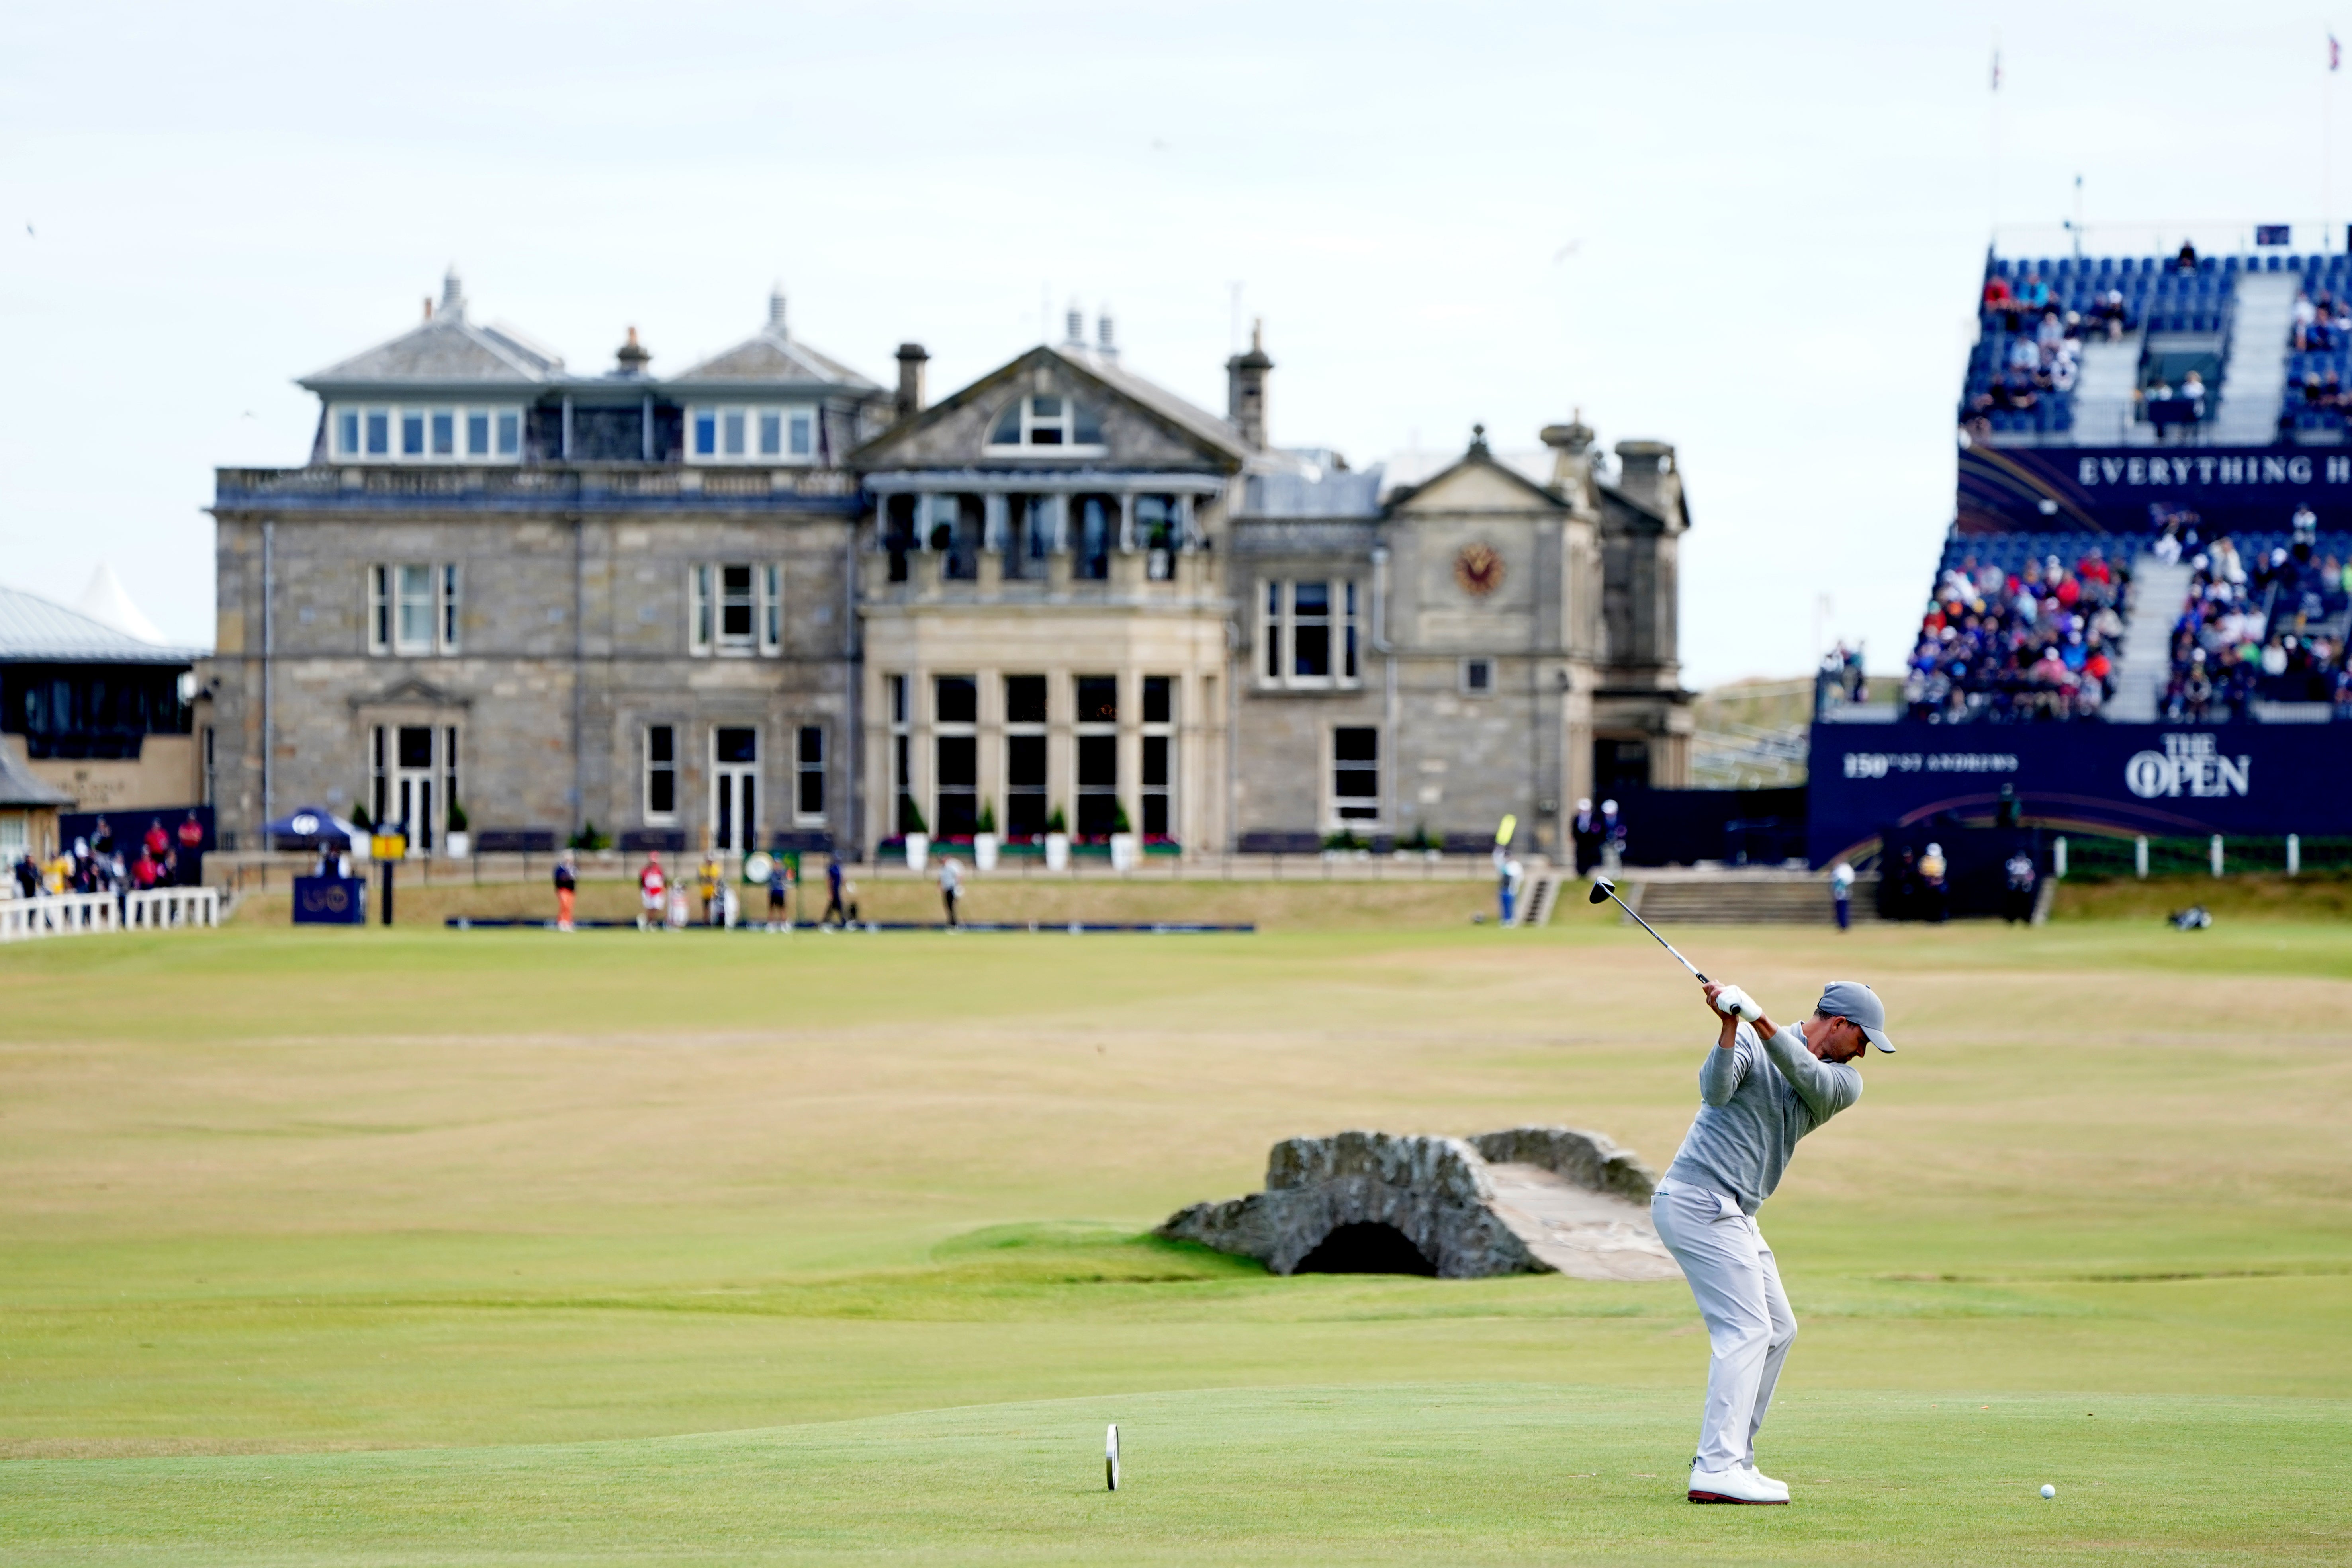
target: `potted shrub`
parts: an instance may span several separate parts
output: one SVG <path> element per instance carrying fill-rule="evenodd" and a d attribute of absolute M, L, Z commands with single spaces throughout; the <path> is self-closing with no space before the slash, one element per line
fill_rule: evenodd
<path fill-rule="evenodd" d="M 907 831 L 902 834 L 902 846 L 907 866 L 912 872 L 920 873 L 927 865 L 930 841 L 926 822 L 919 810 L 909 801 L 903 807 Z"/>
<path fill-rule="evenodd" d="M 448 859 L 465 859 L 470 854 L 469 821 L 460 802 L 453 797 L 448 803 L 445 841 L 445 852 Z"/>
<path fill-rule="evenodd" d="M 1064 871 L 1068 867 L 1070 841 L 1064 811 L 1056 805 L 1048 815 L 1045 838 L 1045 864 L 1049 871 Z"/>
<path fill-rule="evenodd" d="M 983 802 L 980 810 L 972 843 L 974 867 L 980 873 L 990 873 L 996 868 L 1001 841 L 998 834 L 992 802 Z"/>
<path fill-rule="evenodd" d="M 1140 837 L 1133 831 L 1123 803 L 1114 800 L 1112 831 L 1108 837 L 1112 870 L 1121 873 L 1132 871 L 1140 860 Z"/>

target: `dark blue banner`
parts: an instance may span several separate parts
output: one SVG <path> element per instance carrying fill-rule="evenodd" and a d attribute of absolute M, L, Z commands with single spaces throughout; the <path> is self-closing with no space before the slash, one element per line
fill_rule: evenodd
<path fill-rule="evenodd" d="M 2102 724 L 1899 725 L 1815 725 L 1811 735 L 1808 849 L 1813 865 L 1826 865 L 1885 831 L 1945 812 L 1969 823 L 1990 823 L 2008 786 L 2026 823 L 2065 831 L 2164 836 L 2352 836 L 2352 791 L 2342 783 L 2352 771 L 2352 724 L 2197 727 Z"/>
<path fill-rule="evenodd" d="M 2344 448 L 2172 446 L 2011 448 L 1981 440 L 1958 453 L 1957 526 L 1963 536 L 2015 532 L 2086 531 L 2144 536 L 2154 532 L 2166 514 L 2194 512 L 2208 539 L 2219 532 L 2286 533 L 2298 507 L 2310 507 L 2323 532 L 2352 529 L 2352 451 Z"/>
<path fill-rule="evenodd" d="M 308 876 L 295 878 L 292 911 L 293 924 L 366 924 L 368 883 L 359 878 Z"/>

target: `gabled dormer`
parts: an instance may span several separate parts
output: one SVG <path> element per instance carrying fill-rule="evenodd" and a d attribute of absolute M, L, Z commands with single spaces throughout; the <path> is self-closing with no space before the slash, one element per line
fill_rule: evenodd
<path fill-rule="evenodd" d="M 868 434 L 866 411 L 880 406 L 884 392 L 877 384 L 793 336 L 788 329 L 785 296 L 779 290 L 771 293 L 766 321 L 756 334 L 665 381 L 662 387 L 682 408 L 681 458 L 690 465 L 785 467 L 838 463 L 843 452 Z"/>
<path fill-rule="evenodd" d="M 510 465 L 524 460 L 529 409 L 542 391 L 564 378 L 563 360 L 508 326 L 473 322 L 457 272 L 447 272 L 438 304 L 427 298 L 422 322 L 407 332 L 299 381 L 323 400 L 322 421 L 313 460 L 359 464 Z"/>

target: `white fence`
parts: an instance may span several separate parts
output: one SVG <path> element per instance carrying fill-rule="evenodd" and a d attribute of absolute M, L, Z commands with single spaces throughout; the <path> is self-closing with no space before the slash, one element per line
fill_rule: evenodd
<path fill-rule="evenodd" d="M 158 929 L 219 924 L 219 891 L 210 887 L 159 889 L 123 895 L 96 893 L 0 900 L 0 943 L 54 936 L 116 932 L 127 928 Z"/>
<path fill-rule="evenodd" d="M 134 928 L 162 928 L 194 925 L 217 926 L 220 915 L 220 894 L 213 887 L 170 887 L 130 894 L 126 900 L 127 925 Z"/>

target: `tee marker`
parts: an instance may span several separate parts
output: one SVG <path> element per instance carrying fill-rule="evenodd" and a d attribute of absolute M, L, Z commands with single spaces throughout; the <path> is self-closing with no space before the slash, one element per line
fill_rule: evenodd
<path fill-rule="evenodd" d="M 1114 1423 L 1108 1427 L 1105 1449 L 1107 1490 L 1115 1493 L 1119 1488 L 1120 1478 L 1118 1427 Z"/>

